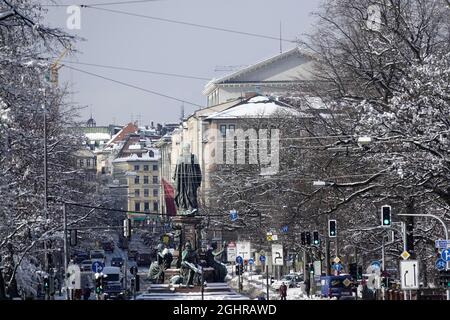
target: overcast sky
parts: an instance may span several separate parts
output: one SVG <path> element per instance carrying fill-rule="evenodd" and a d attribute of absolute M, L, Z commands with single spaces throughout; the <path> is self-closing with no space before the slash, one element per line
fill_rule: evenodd
<path fill-rule="evenodd" d="M 68 32 L 86 39 L 77 43 L 78 54 L 65 59 L 81 62 L 188 75 L 210 79 L 219 77 L 229 72 L 215 72 L 216 66 L 249 65 L 279 53 L 279 41 L 170 23 L 87 8 L 81 10 L 81 30 L 70 30 L 66 29 L 66 7 L 50 7 L 47 17 L 47 24 L 62 27 Z M 278 37 L 280 20 L 282 21 L 282 34 L 284 39 L 294 39 L 311 30 L 312 17 L 310 13 L 318 8 L 320 0 L 160 0 L 155 2 L 114 5 L 98 7 L 223 28 Z M 72 101 L 86 107 L 81 114 L 83 119 L 87 119 L 91 111 L 99 126 L 114 123 L 121 124 L 140 119 L 140 125 L 152 122 L 178 122 L 182 103 L 127 87 L 85 74 L 63 68 L 60 75 L 60 81 L 71 83 L 73 92 Z M 206 99 L 201 92 L 208 81 L 163 76 L 74 64 L 73 67 L 106 77 L 201 105 L 205 105 Z M 66 0 L 58 2 L 64 4 L 80 3 L 87 4 L 126 1 L 131 0 L 101 0 L 71 1 Z M 185 103 L 185 114 L 191 114 L 197 107 Z M 283 42 L 283 51 L 293 48 L 296 44 Z"/>

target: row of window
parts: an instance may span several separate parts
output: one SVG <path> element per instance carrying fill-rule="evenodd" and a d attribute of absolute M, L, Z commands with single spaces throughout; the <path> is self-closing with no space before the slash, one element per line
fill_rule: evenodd
<path fill-rule="evenodd" d="M 141 191 L 140 193 L 140 189 L 135 189 L 134 193 L 135 195 L 135 197 L 140 197 Z M 144 197 L 149 197 L 149 189 L 144 189 Z M 158 197 L 158 189 L 153 189 L 153 195 L 154 197 Z"/>
<path fill-rule="evenodd" d="M 222 136 L 226 136 L 227 126 L 227 125 L 220 125 L 219 128 L 220 131 Z M 231 125 L 228 125 L 228 130 L 233 131 L 235 130 L 235 125 L 229 124 Z"/>
<path fill-rule="evenodd" d="M 159 165 L 155 164 L 151 166 L 153 171 L 157 171 L 158 170 L 158 166 Z M 143 165 L 143 171 L 149 171 L 149 165 Z M 134 171 L 139 171 L 140 169 L 140 165 L 134 165 Z"/>
<path fill-rule="evenodd" d="M 86 167 L 91 167 L 91 163 L 92 163 L 95 168 L 96 166 L 96 158 L 94 158 L 93 157 L 92 162 L 91 161 L 91 159 L 80 159 L 79 161 L 79 165 L 80 167 L 84 167 L 86 162 Z"/>
<path fill-rule="evenodd" d="M 143 183 L 145 184 L 149 184 L 149 176 L 143 176 Z M 158 184 L 158 176 L 153 176 L 152 179 L 152 183 L 154 184 Z M 135 184 L 140 184 L 140 176 L 135 176 L 134 181 Z"/>
<path fill-rule="evenodd" d="M 157 213 L 159 208 L 158 201 L 154 201 L 153 204 L 153 211 Z M 135 211 L 141 211 L 141 202 L 136 201 L 135 204 Z M 148 202 L 143 202 L 144 206 L 144 211 L 150 211 L 150 203 Z"/>

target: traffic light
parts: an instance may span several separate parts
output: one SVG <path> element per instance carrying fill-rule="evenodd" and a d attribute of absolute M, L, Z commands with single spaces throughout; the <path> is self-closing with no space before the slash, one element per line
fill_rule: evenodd
<path fill-rule="evenodd" d="M 381 208 L 381 213 L 382 225 L 383 227 L 387 227 L 391 226 L 391 206 L 387 205 L 383 205 Z"/>
<path fill-rule="evenodd" d="M 309 245 L 311 244 L 311 236 L 310 232 L 306 232 L 306 244 Z"/>
<path fill-rule="evenodd" d="M 303 232 L 301 234 L 301 243 L 302 245 L 306 245 L 306 234 L 307 233 Z"/>
<path fill-rule="evenodd" d="M 237 266 L 236 264 L 236 275 L 242 275 L 243 273 L 243 266 L 242 264 L 238 264 Z"/>
<path fill-rule="evenodd" d="M 45 276 L 44 279 L 44 289 L 47 293 L 50 289 L 50 280 L 48 276 Z"/>
<path fill-rule="evenodd" d="M 97 294 L 101 294 L 103 291 L 103 279 L 101 276 L 95 279 L 95 293 Z"/>
<path fill-rule="evenodd" d="M 70 229 L 70 246 L 76 246 L 77 244 L 77 231 L 76 229 L 72 229 L 71 231 Z"/>
<path fill-rule="evenodd" d="M 439 274 L 439 285 L 443 286 L 445 288 L 450 288 L 450 270 L 445 270 L 447 271 L 440 271 Z"/>
<path fill-rule="evenodd" d="M 329 237 L 336 237 L 337 235 L 336 224 L 336 220 L 329 220 Z"/>
<path fill-rule="evenodd" d="M 313 234 L 313 245 L 318 246 L 320 245 L 319 233 L 318 231 L 314 231 Z"/>
<path fill-rule="evenodd" d="M 140 291 L 140 277 L 139 275 L 135 275 L 135 289 L 136 291 Z"/>
<path fill-rule="evenodd" d="M 127 239 L 131 238 L 131 220 L 129 219 L 124 219 L 123 224 L 123 233 L 124 237 L 129 238 Z"/>

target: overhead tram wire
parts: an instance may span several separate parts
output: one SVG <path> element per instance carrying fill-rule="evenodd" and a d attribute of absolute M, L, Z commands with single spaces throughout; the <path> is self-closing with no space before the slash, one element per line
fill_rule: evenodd
<path fill-rule="evenodd" d="M 127 5 L 132 4 L 147 3 L 161 1 L 163 0 L 132 0 L 130 1 L 108 2 L 104 3 L 89 4 L 90 7 L 117 5 Z M 46 7 L 67 7 L 71 5 L 77 5 L 81 7 L 85 7 L 89 5 L 81 4 L 44 4 L 41 6 Z"/>
<path fill-rule="evenodd" d="M 177 20 L 157 17 L 140 14 L 118 10 L 97 7 L 97 6 L 86 5 L 82 5 L 83 8 L 93 9 L 101 11 L 119 14 L 148 19 L 158 21 L 189 26 L 206 29 L 225 32 L 255 37 L 273 40 L 293 43 L 297 43 L 297 40 L 280 38 L 279 36 L 272 36 L 254 33 L 236 30 L 218 27 L 206 25 Z"/>
<path fill-rule="evenodd" d="M 98 74 L 83 70 L 64 64 L 63 66 L 69 69 L 93 76 L 99 78 L 112 82 L 128 87 L 148 93 L 162 97 L 180 102 L 184 102 L 184 103 L 198 107 L 203 108 L 204 106 L 185 100 L 178 98 L 165 94 L 155 91 L 147 89 L 134 85 L 117 80 L 107 77 Z"/>
<path fill-rule="evenodd" d="M 75 64 L 89 66 L 97 67 L 101 68 L 117 70 L 129 71 L 143 73 L 154 74 L 158 75 L 174 77 L 190 79 L 201 80 L 207 80 L 207 81 L 211 80 L 211 78 L 201 77 L 180 74 L 161 72 L 141 69 L 137 69 L 125 67 L 120 67 L 116 66 L 106 65 L 91 63 L 72 61 L 62 60 L 63 63 Z"/>

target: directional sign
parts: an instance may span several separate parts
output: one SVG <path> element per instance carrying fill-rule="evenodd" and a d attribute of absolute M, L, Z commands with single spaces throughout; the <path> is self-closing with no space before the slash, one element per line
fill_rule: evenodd
<path fill-rule="evenodd" d="M 419 289 L 419 264 L 417 260 L 405 260 L 400 262 L 400 271 L 401 289 L 404 290 L 412 290 Z"/>
<path fill-rule="evenodd" d="M 263 255 L 260 255 L 259 259 L 261 263 L 265 263 L 266 259 L 267 258 Z"/>
<path fill-rule="evenodd" d="M 405 252 L 404 250 L 400 256 L 405 260 L 407 260 L 410 256 L 409 251 L 408 253 L 405 249 Z"/>
<path fill-rule="evenodd" d="M 288 226 L 286 225 L 281 228 L 281 232 L 286 233 L 288 232 Z"/>
<path fill-rule="evenodd" d="M 337 271 L 341 271 L 343 268 L 341 264 L 340 263 L 336 263 L 332 265 L 332 268 Z"/>
<path fill-rule="evenodd" d="M 447 263 L 442 259 L 437 259 L 435 263 L 435 268 L 440 271 L 446 269 Z"/>
<path fill-rule="evenodd" d="M 275 265 L 283 266 L 284 262 L 283 251 L 283 246 L 280 244 L 272 244 L 272 264 Z"/>
<path fill-rule="evenodd" d="M 230 212 L 229 216 L 231 221 L 236 221 L 238 219 L 238 215 L 236 210 L 230 210 Z"/>
<path fill-rule="evenodd" d="M 248 262 L 249 265 L 253 265 L 254 264 L 254 260 L 253 259 L 249 259 Z"/>
<path fill-rule="evenodd" d="M 243 264 L 243 258 L 241 256 L 237 256 L 235 261 L 236 261 L 237 264 Z"/>
<path fill-rule="evenodd" d="M 435 247 L 439 249 L 446 249 L 450 248 L 450 240 L 435 240 Z"/>
<path fill-rule="evenodd" d="M 91 268 L 94 273 L 99 273 L 103 270 L 104 266 L 104 264 L 103 263 L 99 261 L 96 261 L 92 263 L 92 267 Z"/>
<path fill-rule="evenodd" d="M 366 269 L 367 274 L 377 274 L 375 275 L 380 276 L 381 272 L 381 268 L 375 266 L 375 267 L 371 265 Z"/>
<path fill-rule="evenodd" d="M 450 249 L 446 249 L 441 252 L 441 257 L 444 261 L 449 262 L 450 260 Z"/>

